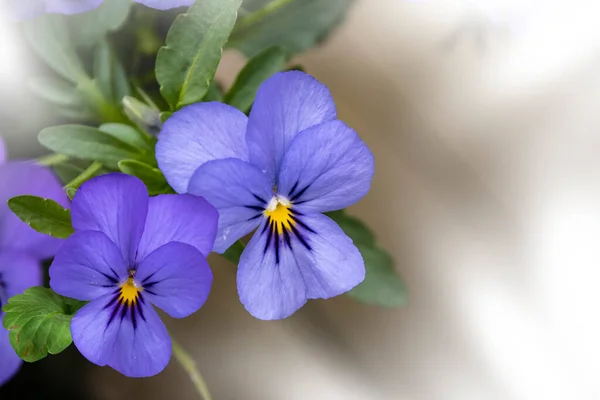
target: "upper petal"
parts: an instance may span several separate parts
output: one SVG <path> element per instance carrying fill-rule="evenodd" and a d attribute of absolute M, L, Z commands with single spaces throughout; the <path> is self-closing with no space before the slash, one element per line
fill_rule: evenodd
<path fill-rule="evenodd" d="M 278 181 L 279 185 L 278 192 L 286 197 L 302 211 L 319 212 L 326 212 L 345 208 L 355 203 L 365 195 L 369 190 L 374 171 L 374 157 L 366 145 L 355 132 L 340 121 L 332 121 L 305 130 L 294 139 L 285 155 L 282 163 Z"/>
<path fill-rule="evenodd" d="M 146 299 L 173 317 L 178 318 L 183 318 L 195 312 L 204 304 L 208 297 L 213 279 L 212 273 L 203 255 L 195 248 L 187 244 L 176 242 L 171 242 L 160 247 L 146 257 L 139 265 L 136 274 L 136 279 L 142 287 Z"/>
<path fill-rule="evenodd" d="M 292 229 L 274 228 L 263 223 L 242 254 L 238 268 L 237 283 L 240 300 L 252 315 L 261 319 L 280 319 L 290 316 L 305 303 L 307 299 L 328 298 L 347 292 L 364 280 L 365 274 L 364 262 L 358 250 L 340 228 L 329 218 L 320 214 L 306 215 L 296 213 Z"/>
<path fill-rule="evenodd" d="M 157 374 L 165 368 L 171 357 L 171 340 L 165 327 L 154 309 L 149 302 L 141 300 L 137 303 L 139 307 L 129 307 L 115 302 L 112 295 L 108 294 L 90 302 L 76 313 L 71 323 L 71 331 L 74 344 L 84 357 L 93 363 L 102 366 L 108 365 L 128 377 L 149 377 Z M 132 312 L 136 315 L 132 319 Z"/>
<path fill-rule="evenodd" d="M 207 162 L 196 171 L 190 180 L 189 191 L 194 194 L 203 196 L 219 211 L 219 224 L 217 236 L 213 250 L 218 253 L 222 253 L 237 240 L 249 233 L 259 224 L 262 213 L 273 194 L 270 181 L 257 167 L 239 159 L 230 158 Z"/>
<path fill-rule="evenodd" d="M 119 249 L 104 233 L 96 231 L 81 231 L 73 234 L 66 240 L 57 253 L 49 269 L 50 285 L 55 292 L 62 295 L 84 301 L 91 300 L 114 291 L 117 286 L 128 277 L 128 268 Z"/>
<path fill-rule="evenodd" d="M 244 160 L 248 158 L 245 137 L 247 118 L 243 113 L 231 106 L 216 102 L 205 102 L 189 105 L 174 113 L 165 123 L 159 135 L 156 150 L 157 163 L 170 185 L 179 193 L 187 192 L 189 180 L 197 168 L 207 161 L 230 157 L 239 158 Z"/>
<path fill-rule="evenodd" d="M 71 211 L 73 226 L 76 231 L 91 230 L 103 232 L 119 247 L 126 263 L 130 266 L 134 265 L 136 252 L 142 235 L 148 210 L 148 193 L 145 185 L 138 178 L 120 173 L 113 173 L 91 179 L 83 184 L 76 193 L 73 199 Z"/>
<path fill-rule="evenodd" d="M 0 248 L 9 248 L 21 250 L 29 253 L 39 259 L 53 256 L 62 241 L 37 232 L 23 222 L 8 209 L 7 200 L 14 196 L 25 195 L 32 195 L 52 199 L 68 208 L 69 200 L 59 181 L 50 169 L 30 162 L 10 162 L 0 166 Z"/>
<path fill-rule="evenodd" d="M 149 254 L 162 245 L 174 241 L 186 243 L 195 247 L 205 256 L 209 254 L 212 249 L 217 232 L 218 214 L 217 210 L 203 198 L 189 194 L 179 195 L 160 195 L 150 198 L 145 228 L 138 248 L 137 261 L 141 261 Z"/>
<path fill-rule="evenodd" d="M 266 171 L 271 180 L 275 180 L 284 154 L 291 142 L 298 133 L 312 126 L 336 119 L 336 108 L 329 91 L 325 86 L 309 75 L 299 71 L 290 71 L 275 74 L 261 85 L 257 92 L 256 98 L 250 114 L 246 138 L 250 156 L 250 162 L 260 167 L 261 170 Z"/>
<path fill-rule="evenodd" d="M 147 6 L 155 9 L 164 10 L 178 7 L 189 6 L 193 4 L 195 0 L 134 0 L 137 2 L 143 4 Z"/>
<path fill-rule="evenodd" d="M 0 387 L 12 378 L 18 371 L 22 363 L 22 361 L 11 346 L 9 339 L 9 331 L 2 326 L 3 318 L 0 313 Z"/>

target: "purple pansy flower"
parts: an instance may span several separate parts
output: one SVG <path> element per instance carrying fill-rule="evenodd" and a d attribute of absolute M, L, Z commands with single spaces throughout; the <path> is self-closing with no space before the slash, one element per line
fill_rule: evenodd
<path fill-rule="evenodd" d="M 157 306 L 174 318 L 183 318 L 197 311 L 207 299 L 212 281 L 212 274 L 205 258 L 212 248 L 216 233 L 218 213 L 205 199 L 191 195 L 161 195 L 149 198 L 145 185 L 137 178 L 122 174 L 108 174 L 93 179 L 83 184 L 72 200 L 71 214 L 75 233 L 64 241 L 50 268 L 50 285 L 55 292 L 76 299 L 90 302 L 76 313 L 71 324 L 71 332 L 75 346 L 90 361 L 101 366 L 107 365 L 129 377 L 143 377 L 155 375 L 165 368 L 171 356 L 171 341 L 166 329 L 152 305 Z"/>
<path fill-rule="evenodd" d="M 11 297 L 22 292 L 29 287 L 40 285 L 42 281 L 40 261 L 53 255 L 62 241 L 39 233 L 20 220 L 10 211 L 7 205 L 7 200 L 12 197 L 27 194 L 54 199 L 64 206 L 68 206 L 68 199 L 58 180 L 49 169 L 30 162 L 5 162 L 6 157 L 3 143 L 0 138 L 0 309 L 7 301 Z M 21 360 L 14 351 L 9 341 L 9 331 L 2 327 L 3 314 L 0 310 L 0 386 L 10 379 L 18 370 L 21 364 Z"/>
<path fill-rule="evenodd" d="M 82 13 L 96 8 L 105 0 L 4 0 L 9 13 L 17 19 L 29 19 L 45 13 L 74 14 Z M 149 7 L 162 10 L 185 6 L 191 6 L 195 0 L 133 0 Z"/>
<path fill-rule="evenodd" d="M 368 192 L 374 169 L 374 159 L 368 148 L 353 130 L 337 119 L 335 106 L 328 89 L 306 73 L 291 71 L 276 74 L 260 86 L 249 118 L 233 107 L 219 103 L 200 103 L 188 106 L 175 113 L 165 124 L 158 140 L 157 157 L 159 166 L 176 192 L 202 195 L 220 211 L 219 229 L 213 250 L 222 253 L 238 239 L 257 229 L 241 256 L 237 276 L 238 291 L 241 301 L 250 313 L 259 319 L 280 319 L 290 316 L 309 299 L 330 298 L 350 290 L 364 279 L 365 269 L 361 254 L 338 225 L 322 213 L 344 208 L 356 202 Z"/>

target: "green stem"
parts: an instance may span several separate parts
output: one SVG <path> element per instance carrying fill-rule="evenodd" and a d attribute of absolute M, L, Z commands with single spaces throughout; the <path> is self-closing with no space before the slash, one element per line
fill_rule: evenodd
<path fill-rule="evenodd" d="M 264 7 L 254 12 L 248 14 L 244 16 L 239 20 L 234 29 L 232 36 L 238 31 L 243 30 L 254 24 L 258 22 L 270 14 L 274 12 L 295 0 L 273 0 Z"/>
<path fill-rule="evenodd" d="M 173 354 L 176 359 L 188 374 L 198 393 L 203 400 L 212 400 L 212 397 L 207 386 L 207 385 L 199 371 L 195 362 L 192 358 L 179 343 L 172 339 Z"/>
<path fill-rule="evenodd" d="M 55 165 L 60 164 L 68 160 L 69 158 L 68 156 L 61 154 L 49 154 L 51 155 L 44 156 L 37 159 L 37 162 L 43 165 L 47 166 L 51 166 Z"/>
<path fill-rule="evenodd" d="M 95 161 L 87 168 L 73 180 L 64 186 L 65 189 L 72 188 L 76 189 L 83 183 L 89 179 L 97 172 L 102 168 L 103 164 L 97 161 Z"/>

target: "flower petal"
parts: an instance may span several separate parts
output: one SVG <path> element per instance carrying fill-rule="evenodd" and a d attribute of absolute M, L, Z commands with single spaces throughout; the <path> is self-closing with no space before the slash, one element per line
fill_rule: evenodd
<path fill-rule="evenodd" d="M 185 243 L 193 246 L 205 256 L 212 250 L 217 232 L 218 214 L 217 210 L 202 197 L 186 194 L 178 195 L 161 195 L 150 198 L 145 228 L 138 248 L 137 261 L 141 261 L 152 252 L 164 244 L 174 241 Z"/>
<path fill-rule="evenodd" d="M 120 249 L 124 260 L 129 265 L 134 265 L 136 252 L 142 235 L 148 210 L 148 193 L 146 187 L 140 179 L 125 174 L 113 173 L 94 178 L 84 183 L 75 194 L 71 211 L 73 226 L 76 231 L 93 230 L 105 233 Z"/>
<path fill-rule="evenodd" d="M 286 196 L 303 211 L 316 212 L 326 212 L 345 208 L 355 203 L 363 197 L 369 190 L 374 171 L 374 158 L 369 149 L 353 130 L 340 121 L 332 121 L 308 129 L 299 134 L 291 144 L 283 159 L 279 176 L 279 193 Z"/>
<path fill-rule="evenodd" d="M 247 118 L 243 113 L 231 106 L 216 102 L 205 102 L 189 105 L 174 113 L 165 123 L 160 133 L 156 147 L 156 155 L 159 167 L 172 187 L 179 193 L 187 193 L 189 181 L 196 169 L 206 162 L 212 160 L 231 157 L 248 160 L 245 137 Z"/>
<path fill-rule="evenodd" d="M 12 250 L 5 250 L 0 253 L 0 279 L 4 284 L 4 288 L 0 287 L 0 309 L 10 297 L 22 293 L 28 288 L 34 286 L 38 286 L 42 284 L 42 272 L 40 264 L 38 260 L 26 253 Z M 5 292 L 6 298 L 3 298 L 3 291 Z"/>
<path fill-rule="evenodd" d="M 358 250 L 352 242 L 334 222 L 324 215 L 315 214 L 298 216 L 293 229 L 286 234 L 277 235 L 264 223 L 251 240 L 241 257 L 238 269 L 237 283 L 240 300 L 251 314 L 260 319 L 281 319 L 290 316 L 305 303 L 307 299 L 330 298 L 348 291 L 364 280 L 365 274 L 364 262 Z"/>
<path fill-rule="evenodd" d="M 91 302 L 78 311 L 71 322 L 71 331 L 74 344 L 84 357 L 93 363 L 102 366 L 108 365 L 128 377 L 147 377 L 155 375 L 162 371 L 167 365 L 171 356 L 171 340 L 163 323 L 154 309 L 149 302 L 140 300 L 136 309 L 137 316 L 135 324 L 130 316 L 131 309 L 122 307 L 116 310 L 111 294 L 102 296 Z M 123 308 L 128 311 L 123 315 Z"/>
<path fill-rule="evenodd" d="M 18 356 L 12 347 L 9 340 L 9 331 L 2 327 L 3 318 L 0 314 L 0 387 L 10 380 L 18 371 L 23 362 Z"/>
<path fill-rule="evenodd" d="M 254 235 L 241 255 L 237 275 L 237 286 L 240 300 L 250 314 L 259 319 L 268 320 L 282 319 L 291 315 L 305 304 L 307 299 L 306 287 L 299 267 L 296 262 L 293 254 L 288 247 L 281 246 L 281 239 L 277 238 L 279 251 L 276 257 L 273 245 L 275 241 L 270 238 L 270 229 L 264 218 L 262 224 Z"/>
<path fill-rule="evenodd" d="M 10 162 L 0 166 L 0 248 L 11 248 L 25 251 L 40 259 L 52 257 L 62 242 L 61 240 L 37 232 L 23 222 L 8 209 L 7 202 L 11 197 L 22 195 L 32 195 L 52 199 L 68 208 L 69 200 L 60 183 L 50 169 L 35 164 L 31 162 Z"/>
<path fill-rule="evenodd" d="M 0 165 L 5 163 L 6 161 L 7 156 L 6 147 L 3 139 L 0 136 Z"/>
<path fill-rule="evenodd" d="M 128 277 L 128 268 L 119 249 L 104 233 L 96 231 L 82 231 L 75 233 L 68 238 L 58 251 L 49 269 L 50 285 L 55 292 L 62 295 L 84 301 L 92 300 L 100 296 L 113 292 L 118 285 Z"/>
<path fill-rule="evenodd" d="M 178 7 L 189 6 L 193 4 L 195 0 L 134 0 L 137 2 L 145 5 L 152 8 L 160 10 L 165 10 Z"/>
<path fill-rule="evenodd" d="M 176 242 L 171 242 L 160 247 L 150 254 L 139 264 L 136 275 L 136 279 L 142 287 L 145 298 L 171 316 L 177 318 L 183 318 L 195 312 L 204 304 L 208 297 L 213 279 L 213 275 L 205 258 L 197 249 L 187 244 Z"/>
<path fill-rule="evenodd" d="M 21 0 L 5 0 L 8 13 L 14 18 L 20 20 L 30 19 L 45 13 L 76 14 L 88 11 L 96 8 L 104 1 L 102 0 Z"/>
<path fill-rule="evenodd" d="M 277 176 L 280 164 L 285 152 L 293 139 L 298 133 L 312 126 L 336 119 L 336 110 L 335 105 L 328 89 L 311 76 L 299 71 L 290 71 L 275 74 L 261 85 L 257 92 L 256 98 L 250 114 L 246 138 L 248 145 L 251 163 L 259 166 L 261 170 L 266 171 L 270 179 L 274 181 Z"/>
<path fill-rule="evenodd" d="M 268 178 L 256 167 L 247 162 L 233 158 L 207 162 L 196 171 L 190 181 L 189 189 L 190 193 L 205 197 L 210 203 L 216 207 L 219 213 L 219 224 L 217 237 L 213 250 L 221 254 L 237 240 L 249 233 L 259 224 L 262 213 L 273 194 L 271 185 Z"/>

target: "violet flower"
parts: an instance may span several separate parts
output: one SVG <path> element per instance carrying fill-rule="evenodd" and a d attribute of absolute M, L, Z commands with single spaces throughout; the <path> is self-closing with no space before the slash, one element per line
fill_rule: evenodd
<path fill-rule="evenodd" d="M 129 377 L 143 377 L 155 375 L 165 368 L 171 356 L 171 339 L 152 304 L 176 318 L 183 318 L 197 311 L 207 299 L 212 281 L 212 273 L 205 258 L 212 248 L 217 228 L 218 213 L 205 199 L 191 195 L 161 195 L 149 198 L 145 185 L 135 177 L 114 173 L 94 178 L 82 185 L 73 198 L 71 212 L 75 233 L 68 238 L 58 252 L 50 268 L 50 286 L 55 292 L 68 297 L 91 302 L 76 312 L 71 324 L 71 332 L 75 346 L 90 361 L 101 366 L 107 365 Z"/>
<path fill-rule="evenodd" d="M 20 20 L 33 18 L 45 13 L 72 14 L 79 14 L 96 8 L 105 0 L 4 0 L 9 14 Z M 133 0 L 149 7 L 162 10 L 185 6 L 191 6 L 195 0 Z M 125 2 L 130 0 L 121 0 Z"/>
<path fill-rule="evenodd" d="M 298 71 L 277 73 L 260 86 L 249 118 L 233 107 L 219 103 L 199 103 L 182 108 L 166 121 L 160 134 L 156 150 L 159 165 L 172 187 L 179 193 L 187 192 L 203 196 L 217 208 L 220 214 L 218 235 L 213 250 L 222 253 L 237 240 L 257 229 L 241 256 L 237 274 L 237 284 L 240 300 L 252 315 L 261 319 L 280 319 L 290 316 L 309 299 L 328 298 L 348 292 L 365 278 L 364 262 L 358 250 L 337 224 L 321 213 L 345 208 L 355 203 L 368 192 L 374 169 L 374 159 L 368 148 L 353 130 L 337 119 L 335 105 L 326 87 L 308 75 Z"/>
<path fill-rule="evenodd" d="M 58 180 L 49 169 L 30 162 L 5 162 L 6 156 L 3 143 L 0 139 L 0 386 L 9 380 L 18 370 L 22 362 L 13 349 L 9 341 L 9 331 L 2 327 L 3 314 L 1 307 L 6 304 L 9 298 L 22 292 L 29 287 L 42 284 L 42 277 L 40 263 L 42 259 L 53 256 L 62 241 L 39 233 L 24 223 L 10 211 L 7 205 L 7 200 L 12 197 L 27 194 L 54 199 L 64 206 L 68 206 L 68 199 Z"/>

